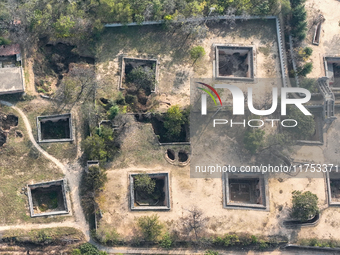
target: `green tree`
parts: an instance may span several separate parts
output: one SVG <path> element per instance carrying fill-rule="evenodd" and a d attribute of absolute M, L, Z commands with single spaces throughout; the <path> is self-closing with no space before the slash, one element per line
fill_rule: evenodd
<path fill-rule="evenodd" d="M 154 90 L 156 83 L 155 74 L 155 70 L 147 66 L 143 67 L 140 66 L 131 70 L 131 72 L 127 75 L 126 80 L 127 83 L 132 83 L 139 89 L 141 88 L 145 90 L 145 91 L 148 96 L 151 92 L 151 90 Z"/>
<path fill-rule="evenodd" d="M 163 226 L 159 221 L 159 217 L 156 213 L 155 215 L 147 216 L 143 216 L 137 219 L 137 224 L 141 231 L 146 242 L 147 241 L 151 241 L 153 242 L 157 240 L 160 235 L 163 228 Z"/>
<path fill-rule="evenodd" d="M 307 74 L 311 73 L 312 69 L 313 69 L 313 65 L 312 62 L 307 62 L 309 63 L 306 63 L 301 67 L 298 68 L 297 73 L 299 76 L 306 77 Z"/>
<path fill-rule="evenodd" d="M 297 121 L 297 126 L 295 127 L 290 127 L 286 129 L 297 139 L 307 139 L 314 134 L 315 130 L 315 123 L 314 119 L 312 115 L 304 115 L 304 114 L 301 110 L 296 107 L 292 106 L 288 106 L 287 111 L 287 119 L 293 119 Z"/>
<path fill-rule="evenodd" d="M 107 181 L 107 175 L 104 170 L 100 168 L 97 166 L 90 166 L 88 170 L 88 172 L 85 177 L 85 184 L 90 190 L 97 191 L 102 189 Z"/>
<path fill-rule="evenodd" d="M 302 23 L 306 21 L 307 13 L 305 9 L 304 5 L 300 5 L 298 6 L 292 10 L 292 19 L 291 17 L 292 26 L 295 27 Z"/>
<path fill-rule="evenodd" d="M 114 106 L 111 106 L 107 113 L 109 119 L 112 120 L 118 115 L 119 111 L 119 107 L 116 105 L 112 105 Z"/>
<path fill-rule="evenodd" d="M 304 5 L 299 5 L 295 7 L 294 6 L 292 10 L 291 23 L 292 31 L 292 35 L 299 40 L 301 40 L 305 39 L 306 35 L 307 27 L 307 23 L 306 19 L 307 15 Z"/>
<path fill-rule="evenodd" d="M 106 158 L 108 159 L 112 159 L 119 148 L 117 147 L 120 147 L 116 144 L 115 143 L 115 138 L 113 129 L 111 127 L 103 126 L 102 124 L 102 126 L 98 128 L 96 134 L 100 136 L 104 141 L 104 149 L 106 152 Z"/>
<path fill-rule="evenodd" d="M 197 46 L 193 47 L 190 51 L 190 54 L 191 58 L 195 61 L 200 58 L 204 56 L 205 55 L 205 51 L 203 47 L 201 46 Z"/>
<path fill-rule="evenodd" d="M 318 91 L 318 84 L 317 79 L 311 78 L 303 78 L 303 76 L 300 80 L 299 86 L 302 88 L 304 88 L 308 90 L 312 93 L 317 93 Z"/>
<path fill-rule="evenodd" d="M 290 0 L 292 8 L 294 8 L 300 5 L 303 5 L 304 4 L 306 0 Z"/>
<path fill-rule="evenodd" d="M 167 130 L 168 132 L 168 136 L 171 138 L 175 138 L 179 136 L 181 132 L 182 128 L 182 125 L 186 122 L 184 118 L 183 113 L 177 104 L 169 108 L 165 117 L 164 126 Z"/>
<path fill-rule="evenodd" d="M 103 138 L 96 134 L 89 136 L 84 140 L 82 141 L 81 146 L 86 158 L 89 160 L 105 160 L 107 157 L 107 152 L 105 146 L 105 142 Z"/>
<path fill-rule="evenodd" d="M 69 37 L 72 35 L 71 30 L 74 27 L 75 23 L 71 18 L 70 16 L 61 15 L 54 25 L 55 30 L 56 34 L 56 37 L 60 38 L 64 38 Z"/>
<path fill-rule="evenodd" d="M 244 140 L 243 140 L 245 148 L 253 154 L 261 147 L 262 147 L 264 143 L 264 139 L 265 131 L 261 129 L 250 129 L 248 130 L 247 130 L 244 136 Z"/>
<path fill-rule="evenodd" d="M 312 217 L 313 217 L 319 213 L 318 202 L 318 197 L 314 194 L 309 191 L 307 191 L 303 193 L 300 191 L 293 191 L 292 194 L 292 204 L 293 204 L 291 212 L 291 217 L 292 217 L 301 221 L 302 222 L 306 221 Z"/>
<path fill-rule="evenodd" d="M 145 192 L 149 194 L 152 194 L 154 191 L 156 183 L 148 174 L 138 174 L 134 179 L 134 189 L 141 192 Z"/>
<path fill-rule="evenodd" d="M 262 0 L 264 1 L 260 1 L 255 7 L 254 14 L 260 16 L 264 16 L 269 14 L 270 13 L 270 9 L 269 2 L 268 0 Z"/>
<path fill-rule="evenodd" d="M 281 11 L 285 18 L 288 14 L 292 13 L 291 12 L 291 4 L 289 0 L 281 0 Z"/>

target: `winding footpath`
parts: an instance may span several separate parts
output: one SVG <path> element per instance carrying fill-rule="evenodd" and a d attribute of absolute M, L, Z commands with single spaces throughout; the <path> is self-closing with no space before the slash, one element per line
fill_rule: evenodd
<path fill-rule="evenodd" d="M 9 102 L 0 100 L 0 104 L 10 107 L 20 114 L 20 116 L 24 122 L 30 140 L 35 148 L 46 158 L 51 161 L 59 167 L 65 176 L 67 181 L 70 192 L 72 203 L 72 207 L 74 215 L 75 221 L 65 221 L 60 223 L 38 224 L 28 224 L 9 226 L 0 226 L 0 231 L 11 229 L 35 229 L 57 227 L 73 227 L 82 231 L 84 234 L 87 241 L 90 241 L 90 235 L 89 226 L 85 218 L 81 205 L 81 200 L 79 194 L 79 184 L 81 176 L 81 171 L 75 171 L 69 167 L 65 166 L 57 159 L 51 155 L 41 148 L 35 140 L 33 135 L 31 126 L 27 117 L 22 110 L 10 103 Z"/>
<path fill-rule="evenodd" d="M 105 251 L 110 254 L 116 253 L 129 254 L 204 254 L 206 250 L 182 249 L 163 250 L 158 248 L 143 248 L 121 247 L 109 247 L 103 246 L 95 242 L 91 239 L 89 227 L 81 206 L 81 199 L 79 195 L 79 185 L 82 171 L 81 170 L 81 166 L 74 168 L 64 165 L 57 159 L 41 148 L 35 140 L 33 135 L 31 126 L 27 117 L 22 110 L 10 103 L 9 102 L 0 100 L 0 104 L 10 107 L 18 112 L 24 122 L 30 140 L 36 149 L 46 158 L 58 166 L 64 174 L 67 181 L 71 196 L 73 213 L 75 220 L 66 220 L 63 222 L 58 222 L 43 224 L 22 224 L 6 226 L 0 226 L 0 235 L 1 237 L 1 232 L 12 229 L 37 229 L 61 227 L 71 227 L 82 231 L 86 240 L 94 245 L 100 250 Z M 294 255 L 292 254 L 320 254 L 315 251 L 300 251 L 297 253 L 294 251 L 273 251 L 259 252 L 261 253 L 250 251 L 251 252 L 233 251 L 220 251 L 220 254 L 232 254 L 236 255 L 255 254 L 278 255 L 289 254 Z"/>

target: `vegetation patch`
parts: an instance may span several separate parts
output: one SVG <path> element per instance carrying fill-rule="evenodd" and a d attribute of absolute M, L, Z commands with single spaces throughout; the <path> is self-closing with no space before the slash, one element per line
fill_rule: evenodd
<path fill-rule="evenodd" d="M 318 203 L 318 197 L 314 194 L 309 191 L 304 192 L 298 191 L 294 191 L 292 195 L 292 202 L 293 204 L 291 212 L 291 217 L 298 220 L 302 222 L 305 222 L 311 219 L 316 216 L 319 212 Z"/>
<path fill-rule="evenodd" d="M 190 113 L 188 108 L 183 110 L 179 108 L 176 104 L 175 106 L 171 106 L 165 114 L 152 114 L 136 115 L 137 120 L 142 122 L 151 123 L 155 133 L 160 143 L 183 142 L 188 142 L 190 137 L 189 132 L 189 115 Z"/>
<path fill-rule="evenodd" d="M 155 91 L 157 82 L 156 76 L 157 72 L 157 61 L 155 60 L 134 59 L 128 58 L 123 58 L 122 63 L 123 67 L 121 77 L 122 86 L 125 90 L 124 91 L 125 102 L 128 104 L 130 109 L 135 112 L 144 111 L 144 112 L 148 110 L 152 107 L 154 103 L 151 99 L 151 93 Z"/>
<path fill-rule="evenodd" d="M 59 227 L 55 228 L 51 228 L 32 230 L 17 229 L 17 230 L 5 230 L 2 236 L 2 240 L 6 242 L 14 242 L 18 244 L 24 244 L 47 245 L 56 244 L 75 243 L 80 242 L 84 240 L 84 236 L 82 232 L 74 228 L 66 227 Z"/>

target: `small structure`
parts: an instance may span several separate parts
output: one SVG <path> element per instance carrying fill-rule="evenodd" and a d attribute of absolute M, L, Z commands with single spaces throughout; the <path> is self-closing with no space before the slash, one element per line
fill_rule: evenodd
<path fill-rule="evenodd" d="M 150 194 L 150 199 L 141 198 L 140 194 L 136 191 L 134 187 L 134 183 L 135 179 L 139 174 L 130 174 L 130 209 L 134 211 L 137 210 L 170 210 L 171 206 L 170 205 L 170 194 L 169 177 L 169 173 L 151 173 L 147 175 L 149 175 L 151 179 L 155 180 L 156 182 L 155 192 L 163 194 L 153 194 L 155 193 Z M 157 199 L 153 199 L 154 195 L 159 195 Z"/>
<path fill-rule="evenodd" d="M 12 45 L 6 45 L 0 46 L 0 95 L 3 94 L 21 93 L 25 91 L 24 86 L 24 77 L 21 65 L 21 53 L 19 44 Z"/>
<path fill-rule="evenodd" d="M 319 22 L 320 23 L 316 24 L 314 30 L 315 28 L 314 33 L 313 39 L 312 43 L 315 45 L 319 45 L 320 41 L 321 28 L 321 24 L 323 23 Z"/>
<path fill-rule="evenodd" d="M 337 172 L 337 166 L 333 166 L 333 169 L 328 169 L 328 170 L 326 174 L 326 180 L 328 195 L 328 201 L 329 205 L 340 206 L 340 173 Z"/>
<path fill-rule="evenodd" d="M 59 215 L 68 214 L 69 212 L 67 203 L 65 187 L 64 180 L 56 180 L 58 181 L 53 181 L 28 185 L 27 186 L 27 191 L 29 203 L 29 208 L 31 217 L 39 217 L 44 216 Z"/>
<path fill-rule="evenodd" d="M 223 202 L 223 208 L 244 209 L 250 209 L 269 210 L 268 189 L 268 185 L 266 176 L 260 173 L 246 173 L 238 174 L 224 173 L 222 179 L 223 177 L 223 193 L 224 197 Z"/>
<path fill-rule="evenodd" d="M 55 115 L 45 116 L 37 116 L 38 142 L 66 142 L 73 141 L 72 128 L 72 117 L 70 113 L 68 114 Z"/>
<path fill-rule="evenodd" d="M 216 79 L 222 79 L 243 80 L 254 81 L 254 59 L 255 51 L 253 46 L 246 46 L 224 45 L 215 45 L 215 69 L 214 74 Z"/>

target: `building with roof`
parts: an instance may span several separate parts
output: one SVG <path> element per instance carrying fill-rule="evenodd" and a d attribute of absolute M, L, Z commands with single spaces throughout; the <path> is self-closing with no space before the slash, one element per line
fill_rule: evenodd
<path fill-rule="evenodd" d="M 24 81 L 24 77 L 21 62 L 21 52 L 19 43 L 12 45 L 6 45 L 0 46 L 0 95 L 4 94 L 21 93 L 25 91 Z"/>

